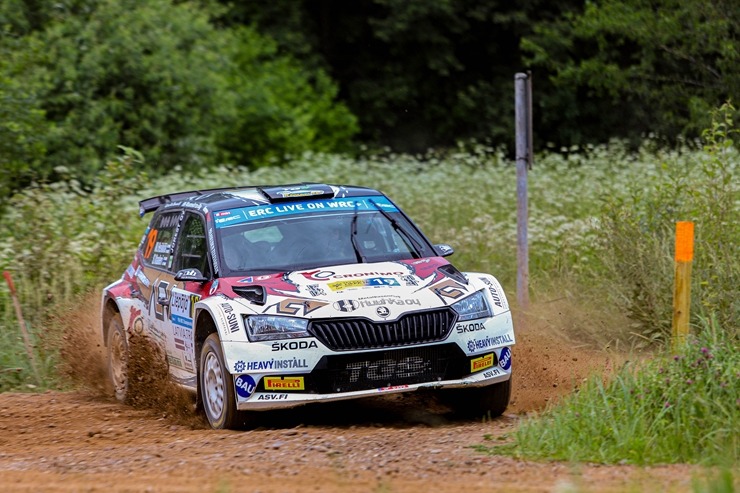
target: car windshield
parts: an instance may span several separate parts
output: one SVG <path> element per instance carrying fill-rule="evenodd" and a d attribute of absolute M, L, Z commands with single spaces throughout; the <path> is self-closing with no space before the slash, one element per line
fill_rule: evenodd
<path fill-rule="evenodd" d="M 219 249 L 227 275 L 253 274 L 301 270 L 317 267 L 365 262 L 376 262 L 417 258 L 431 255 L 432 250 L 428 242 L 385 197 L 377 197 L 364 207 L 346 207 L 342 210 L 300 210 L 296 204 L 277 206 L 263 206 L 217 212 L 214 216 L 219 239 Z M 288 213 L 278 213 L 289 206 L 294 208 Z M 382 212 L 375 200 L 384 206 Z"/>

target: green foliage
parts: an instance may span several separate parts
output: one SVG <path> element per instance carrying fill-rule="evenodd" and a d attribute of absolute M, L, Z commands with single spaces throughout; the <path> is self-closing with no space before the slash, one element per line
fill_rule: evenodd
<path fill-rule="evenodd" d="M 17 323 L 13 318 L 8 318 L 2 324 L 4 330 L 0 334 L 0 392 L 19 390 L 32 391 L 53 388 L 57 383 L 56 363 L 57 359 L 55 351 L 47 349 L 41 342 L 42 335 L 30 333 L 33 354 L 35 358 L 40 381 L 37 381 Z"/>
<path fill-rule="evenodd" d="M 359 118 L 365 142 L 387 144 L 400 151 L 417 152 L 471 138 L 493 138 L 498 144 L 513 145 L 513 77 L 516 72 L 532 69 L 534 80 L 535 143 L 582 144 L 625 138 L 637 146 L 647 134 L 657 134 L 675 140 L 680 134 L 693 139 L 708 123 L 708 111 L 739 92 L 740 82 L 738 42 L 740 11 L 737 1 L 723 0 L 658 1 L 616 0 L 550 2 L 535 0 L 508 3 L 495 0 L 426 1 L 422 0 L 321 0 L 278 0 L 270 3 L 220 1 L 228 7 L 225 23 L 255 24 L 261 31 L 277 40 L 281 49 L 326 70 L 340 83 L 342 98 Z"/>
<path fill-rule="evenodd" d="M 697 136 L 707 124 L 709 111 L 740 92 L 740 52 L 737 41 L 740 34 L 740 3 L 726 0 L 707 0 L 645 2 L 638 0 L 601 0 L 585 3 L 583 11 L 565 13 L 555 21 L 537 23 L 532 34 L 522 40 L 522 49 L 529 54 L 528 63 L 552 77 L 553 85 L 544 87 L 543 109 L 557 119 L 551 124 L 562 124 L 562 114 L 570 121 L 547 137 L 557 142 L 617 136 L 637 139 L 649 132 L 674 137 L 678 135 Z M 596 125 L 596 129 L 580 128 L 586 123 Z"/>
<path fill-rule="evenodd" d="M 512 165 L 502 151 L 480 143 L 447 151 L 415 156 L 404 154 L 372 154 L 356 159 L 343 155 L 305 152 L 284 166 L 249 169 L 219 166 L 186 173 L 180 168 L 155 177 L 141 173 L 143 155 L 125 147 L 85 188 L 62 166 L 55 170 L 65 181 L 36 184 L 14 197 L 0 219 L 0 227 L 13 233 L 0 237 L 0 268 L 13 271 L 29 324 L 36 329 L 61 303 L 118 278 L 130 260 L 147 222 L 137 217 L 138 200 L 168 192 L 219 187 L 306 181 L 353 184 L 378 188 L 397 202 L 435 243 L 449 243 L 457 250 L 452 260 L 463 270 L 496 274 L 512 298 L 516 274 L 516 176 Z M 707 149 L 686 147 L 676 151 L 661 150 L 649 141 L 636 154 L 617 141 L 608 145 L 565 148 L 540 154 L 529 177 L 530 217 L 530 270 L 534 300 L 565 297 L 574 309 L 598 311 L 603 318 L 588 317 L 577 330 L 602 333 L 607 339 L 622 336 L 627 308 L 640 303 L 633 291 L 636 279 L 650 279 L 649 292 L 668 307 L 673 280 L 671 269 L 672 222 L 676 207 L 697 212 L 697 237 L 693 315 L 714 312 L 727 331 L 738 330 L 737 300 L 733 298 L 738 270 L 736 206 L 736 189 L 729 177 L 737 167 L 737 152 L 723 135 L 732 135 L 728 121 L 718 119 L 716 129 L 707 135 Z M 693 170 L 688 205 L 674 199 L 676 195 L 666 179 L 672 169 Z M 0 320 L 8 330 L 16 324 L 6 290 L 0 289 Z M 664 330 L 669 314 L 651 316 L 654 324 Z M 634 198 L 636 188 L 646 188 L 651 192 Z M 643 333 L 649 338 L 654 326 L 645 324 Z M 658 253 L 646 249 L 658 238 Z M 645 278 L 630 277 L 643 270 Z"/>
<path fill-rule="evenodd" d="M 0 45 L 0 197 L 7 197 L 13 188 L 27 184 L 32 174 L 32 170 L 38 166 L 45 152 L 44 136 L 48 131 L 48 125 L 44 118 L 44 113 L 36 96 L 31 89 L 18 82 L 8 68 L 12 66 L 21 67 L 27 62 L 23 54 L 9 48 L 10 42 Z"/>
<path fill-rule="evenodd" d="M 345 150 L 357 129 L 355 119 L 344 106 L 335 102 L 337 87 L 319 69 L 307 73 L 296 60 L 276 53 L 274 43 L 248 28 L 230 29 L 216 27 L 209 18 L 212 12 L 195 3 L 158 0 L 143 2 L 136 0 L 70 0 L 62 3 L 38 1 L 38 11 L 9 0 L 4 1 L 10 12 L 7 19 L 8 36 L 0 40 L 0 54 L 7 54 L 0 66 L 0 114 L 10 117 L 0 126 L 0 145 L 15 150 L 7 155 L 9 175 L 2 177 L 1 187 L 23 187 L 32 178 L 55 181 L 64 177 L 55 170 L 62 165 L 86 186 L 119 143 L 145 152 L 149 169 L 172 170 L 177 166 L 188 171 L 201 168 L 203 164 L 236 159 L 240 165 L 258 165 L 276 157 L 307 150 L 328 151 Z"/>
<path fill-rule="evenodd" d="M 736 490 L 734 477 L 732 469 L 728 467 L 723 467 L 720 470 L 713 474 L 706 474 L 710 476 L 702 479 L 698 478 L 694 478 L 692 481 L 692 491 L 695 493 L 734 493 Z"/>
<path fill-rule="evenodd" d="M 737 133 L 731 118 L 735 108 L 728 104 L 714 113 L 712 126 L 704 134 L 706 145 L 702 154 L 684 152 L 667 156 L 655 174 L 646 168 L 644 179 L 631 184 L 627 195 L 609 197 L 605 200 L 599 233 L 606 283 L 605 289 L 612 294 L 613 301 L 624 308 L 635 322 L 634 329 L 649 341 L 663 339 L 670 334 L 672 315 L 672 290 L 666 288 L 666 280 L 673 279 L 673 253 L 676 221 L 689 220 L 695 223 L 695 257 L 692 268 L 692 320 L 695 324 L 699 316 L 716 313 L 722 325 L 737 334 L 740 317 L 740 302 L 735 294 L 740 283 L 740 222 L 738 218 L 738 187 L 731 179 L 740 162 L 740 157 L 732 142 L 732 136 Z"/>
<path fill-rule="evenodd" d="M 133 168 L 141 156 L 134 151 L 125 148 L 123 155 L 110 161 L 96 180 L 91 191 L 82 190 L 78 181 L 70 179 L 52 184 L 37 184 L 16 195 L 1 220 L 2 227 L 13 231 L 13 235 L 4 237 L 0 243 L 0 268 L 14 273 L 20 290 L 24 286 L 35 294 L 25 301 L 31 315 L 26 319 L 33 323 L 39 322 L 54 306 L 49 301 L 60 302 L 67 301 L 74 295 L 103 280 L 120 276 L 120 268 L 132 255 L 130 236 L 136 216 L 130 212 L 136 208 L 136 202 L 132 195 L 148 178 Z M 63 175 L 68 171 L 58 167 L 57 172 Z M 130 249 L 121 249 L 122 244 Z"/>
<path fill-rule="evenodd" d="M 700 335 L 685 346 L 679 354 L 663 357 L 641 364 L 628 363 L 606 384 L 600 375 L 593 377 L 579 391 L 545 412 L 526 421 L 514 433 L 515 444 L 503 447 L 481 448 L 491 452 L 504 452 L 518 457 L 608 463 L 658 464 L 663 463 L 700 463 L 708 465 L 736 464 L 740 456 L 740 387 L 736 384 L 740 378 L 740 354 L 737 337 L 731 337 L 727 328 L 717 325 L 716 320 L 705 320 Z"/>
<path fill-rule="evenodd" d="M 132 258 L 136 235 L 142 233 L 140 221 L 135 224 L 137 203 L 133 196 L 148 178 L 133 168 L 143 160 L 138 152 L 125 148 L 120 156 L 110 161 L 97 177 L 90 190 L 83 190 L 77 180 L 71 178 L 52 184 L 36 184 L 18 193 L 0 218 L 0 229 L 14 232 L 0 239 L 0 270 L 11 271 L 37 359 L 41 362 L 43 383 L 35 382 L 22 340 L 8 290 L 4 283 L 0 292 L 0 366 L 0 391 L 31 385 L 46 387 L 54 384 L 58 348 L 51 343 L 58 335 L 48 325 L 49 317 L 83 292 L 120 276 L 122 267 Z M 68 173 L 66 169 L 58 167 L 57 171 L 62 177 Z"/>
<path fill-rule="evenodd" d="M 421 0 L 331 0 L 313 1 L 280 0 L 272 2 L 224 2 L 229 5 L 228 22 L 255 23 L 261 32 L 275 38 L 282 49 L 327 70 L 341 85 L 343 99 L 359 119 L 363 138 L 373 144 L 380 143 L 404 152 L 422 152 L 428 148 L 453 145 L 457 140 L 493 138 L 498 142 L 513 143 L 513 75 L 522 68 L 518 39 L 530 31 L 533 20 L 548 17 L 573 1 L 554 3 L 540 0 L 509 3 L 498 0 L 429 1 Z"/>
<path fill-rule="evenodd" d="M 310 71 L 303 68 L 291 57 L 276 57 L 277 45 L 262 38 L 254 31 L 242 28 L 235 31 L 233 41 L 224 52 L 232 61 L 226 80 L 225 99 L 220 116 L 223 121 L 217 132 L 216 143 L 225 161 L 235 163 L 253 163 L 259 165 L 285 161 L 287 155 L 295 155 L 310 150 L 321 152 L 349 150 L 348 144 L 358 129 L 356 119 L 345 106 L 336 104 L 337 87 L 321 69 Z"/>

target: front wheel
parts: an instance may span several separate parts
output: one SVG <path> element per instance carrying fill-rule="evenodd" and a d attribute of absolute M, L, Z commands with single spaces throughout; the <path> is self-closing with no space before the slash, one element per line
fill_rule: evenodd
<path fill-rule="evenodd" d="M 451 406 L 456 414 L 461 417 L 474 418 L 488 416 L 492 418 L 502 415 L 505 411 L 509 403 L 511 394 L 511 385 L 512 381 L 510 376 L 509 380 L 484 387 L 478 387 L 444 390 L 447 404 Z"/>
<path fill-rule="evenodd" d="M 236 408 L 234 383 L 232 375 L 228 371 L 225 364 L 218 335 L 214 333 L 207 337 L 203 345 L 200 358 L 200 369 L 199 374 L 202 405 L 210 425 L 215 429 L 232 429 L 241 423 L 242 413 L 238 412 Z"/>
<path fill-rule="evenodd" d="M 129 348 L 127 339 L 120 314 L 116 313 L 109 322 L 108 327 L 107 339 L 108 355 L 108 375 L 113 387 L 115 398 L 121 402 L 125 402 L 128 396 L 129 384 L 129 373 L 128 369 L 129 355 Z"/>

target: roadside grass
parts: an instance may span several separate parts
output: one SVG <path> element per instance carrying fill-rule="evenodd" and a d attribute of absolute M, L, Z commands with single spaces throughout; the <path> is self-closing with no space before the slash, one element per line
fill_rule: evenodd
<path fill-rule="evenodd" d="M 40 391 L 55 387 L 58 383 L 56 371 L 57 353 L 54 344 L 48 344 L 49 340 L 43 326 L 34 324 L 24 320 L 29 340 L 27 344 L 22 334 L 19 321 L 15 315 L 15 309 L 10 294 L 4 297 L 0 296 L 3 306 L 0 321 L 0 393 L 11 390 Z M 22 277 L 14 279 L 19 299 L 29 301 L 37 306 L 43 305 L 46 294 L 41 295 L 40 290 L 29 289 L 30 285 Z M 33 364 L 29 353 L 29 349 L 33 356 Z"/>
<path fill-rule="evenodd" d="M 422 156 L 387 154 L 355 159 L 340 155 L 304 154 L 284 167 L 266 167 L 252 171 L 221 166 L 189 174 L 177 172 L 152 179 L 136 170 L 143 156 L 130 149 L 123 149 L 119 157 L 109 162 L 92 185 L 85 189 L 73 180 L 37 185 L 15 196 L 0 218 L 0 227 L 13 233 L 0 238 L 0 269 L 11 271 L 17 286 L 25 320 L 33 332 L 46 334 L 56 329 L 47 322 L 61 305 L 117 279 L 131 259 L 149 218 L 138 218 L 138 200 L 166 192 L 233 186 L 310 181 L 351 184 L 374 187 L 384 191 L 406 211 L 435 243 L 450 243 L 456 250 L 453 260 L 463 270 L 494 273 L 511 293 L 515 282 L 516 234 L 516 199 L 514 166 L 500 151 L 480 144 L 442 154 L 432 153 Z M 616 164 L 626 156 L 623 146 L 616 145 L 542 154 L 530 183 L 532 215 L 530 227 L 532 241 L 530 267 L 533 274 L 533 297 L 537 297 L 538 276 L 558 275 L 558 271 L 577 271 L 586 266 L 589 253 L 577 254 L 591 248 L 594 233 L 589 229 L 604 194 L 615 194 L 642 173 L 642 167 L 659 167 L 659 155 L 634 163 Z M 5 368 L 22 368 L 17 372 L 0 372 L 0 390 L 24 389 L 34 381 L 23 359 L 23 348 L 16 337 L 18 326 L 6 285 L 0 282 L 0 331 L 7 344 L 0 348 Z M 51 370 L 44 378 L 53 378 L 54 347 L 38 347 L 49 352 Z M 609 179 L 611 167 L 620 170 Z M 578 266 L 565 267 L 573 258 Z"/>
<path fill-rule="evenodd" d="M 602 375 L 594 375 L 579 390 L 543 412 L 526 419 L 511 435 L 512 442 L 502 445 L 484 445 L 476 447 L 480 452 L 511 455 L 523 459 L 646 465 L 677 463 L 692 463 L 710 466 L 737 466 L 740 455 L 740 355 L 737 339 L 729 337 L 728 332 L 713 320 L 703 320 L 704 327 L 675 354 L 666 354 L 651 360 L 628 362 L 607 382 Z"/>
<path fill-rule="evenodd" d="M 43 386 L 55 386 L 58 328 L 49 321 L 61 306 L 120 277 L 141 238 L 148 218 L 138 218 L 138 200 L 163 193 L 219 187 L 310 181 L 353 184 L 381 189 L 407 212 L 434 243 L 449 243 L 457 250 L 452 259 L 461 270 L 493 273 L 513 299 L 516 275 L 516 181 L 514 163 L 500 150 L 477 142 L 454 150 L 416 155 L 376 154 L 359 158 L 310 152 L 293 158 L 289 165 L 250 170 L 219 166 L 187 174 L 180 171 L 154 178 L 137 171 L 145 156 L 126 148 L 107 164 L 94 183 L 84 188 L 73 180 L 34 186 L 13 197 L 0 218 L 0 228 L 11 233 L 0 236 L 0 269 L 13 273 L 28 328 L 36 337 L 35 348 L 44 365 Z M 638 151 L 630 151 L 621 143 L 552 150 L 539 154 L 529 180 L 529 258 L 533 304 L 561 299 L 570 304 L 572 333 L 597 334 L 606 340 L 631 336 L 650 344 L 665 340 L 664 314 L 670 309 L 672 221 L 690 219 L 697 221 L 697 255 L 692 278 L 692 324 L 699 316 L 716 313 L 725 329 L 738 334 L 740 303 L 735 291 L 740 283 L 740 222 L 737 218 L 737 184 L 730 179 L 740 163 L 740 153 L 731 145 L 732 123 L 720 118 L 701 149 L 695 142 L 668 151 L 647 140 Z M 0 391 L 38 386 L 28 368 L 7 286 L 0 283 L 0 359 Z M 600 307 L 606 307 L 610 316 L 593 317 Z M 679 193 L 685 193 L 689 206 L 680 207 Z"/>
<path fill-rule="evenodd" d="M 692 481 L 692 491 L 695 493 L 735 493 L 740 487 L 740 473 L 737 477 L 730 468 L 723 467 L 716 471 L 710 471 L 701 477 L 694 477 Z"/>

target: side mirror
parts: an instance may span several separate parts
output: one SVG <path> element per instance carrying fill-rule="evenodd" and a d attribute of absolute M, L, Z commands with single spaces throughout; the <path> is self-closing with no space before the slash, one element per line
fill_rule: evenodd
<path fill-rule="evenodd" d="M 435 244 L 434 249 L 437 254 L 442 257 L 446 257 L 452 255 L 454 252 L 454 250 L 450 245 L 446 244 Z"/>
<path fill-rule="evenodd" d="M 193 268 L 187 269 L 182 269 L 177 272 L 174 278 L 177 281 L 189 281 L 203 283 L 210 279 L 205 278 L 199 269 Z"/>

